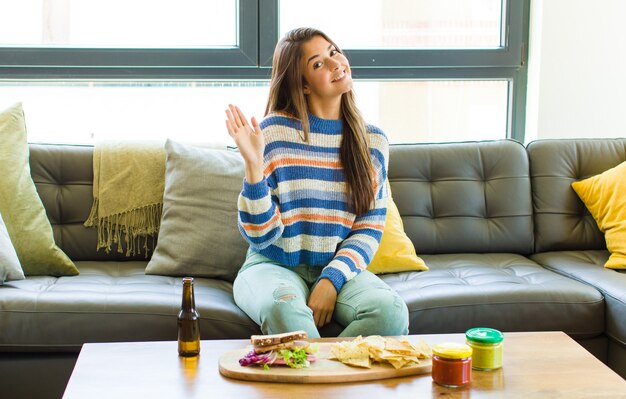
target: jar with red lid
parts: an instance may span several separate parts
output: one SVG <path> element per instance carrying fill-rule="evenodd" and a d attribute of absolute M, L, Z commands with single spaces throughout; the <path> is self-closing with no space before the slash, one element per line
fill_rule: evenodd
<path fill-rule="evenodd" d="M 432 349 L 432 377 L 433 381 L 440 385 L 453 388 L 465 386 L 470 382 L 471 376 L 472 348 L 465 344 L 453 342 L 448 342 L 435 345 Z"/>

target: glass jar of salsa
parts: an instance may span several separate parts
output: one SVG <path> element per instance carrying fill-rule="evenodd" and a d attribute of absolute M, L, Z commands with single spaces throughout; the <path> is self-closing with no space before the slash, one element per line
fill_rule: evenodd
<path fill-rule="evenodd" d="M 448 342 L 435 345 L 432 349 L 432 378 L 434 382 L 443 386 L 455 388 L 464 386 L 470 383 L 471 376 L 472 348 L 465 344 L 453 342 Z"/>

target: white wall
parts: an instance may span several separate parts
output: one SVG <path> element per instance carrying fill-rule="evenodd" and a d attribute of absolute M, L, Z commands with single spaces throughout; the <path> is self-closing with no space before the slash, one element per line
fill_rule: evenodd
<path fill-rule="evenodd" d="M 626 15 L 626 0 L 531 0 L 531 7 L 526 134 L 526 142 L 539 138 L 584 137 L 626 137 Z"/>

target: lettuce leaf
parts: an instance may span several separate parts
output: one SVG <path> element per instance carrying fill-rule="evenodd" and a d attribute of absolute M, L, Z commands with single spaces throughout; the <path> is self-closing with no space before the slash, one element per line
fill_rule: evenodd
<path fill-rule="evenodd" d="M 279 350 L 279 355 L 284 359 L 285 364 L 292 368 L 302 368 L 310 366 L 310 364 L 306 350 L 302 349 L 291 350 L 289 349 Z"/>

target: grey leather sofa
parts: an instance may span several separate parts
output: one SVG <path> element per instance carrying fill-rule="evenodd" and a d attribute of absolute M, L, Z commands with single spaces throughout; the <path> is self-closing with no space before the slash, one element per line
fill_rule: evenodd
<path fill-rule="evenodd" d="M 569 185 L 573 181 L 597 174 L 626 160 L 626 139 L 593 139 L 589 140 L 550 140 L 533 142 L 526 147 L 512 140 L 437 144 L 392 145 L 390 152 L 389 177 L 395 202 L 401 212 L 406 232 L 431 270 L 383 275 L 383 279 L 402 295 L 409 307 L 411 334 L 461 332 L 476 326 L 489 326 L 505 331 L 562 330 L 626 378 L 626 273 L 602 267 L 608 257 L 603 238 L 594 221 Z M 96 251 L 96 231 L 82 227 L 92 204 L 93 146 L 30 145 L 32 175 L 53 226 L 57 243 L 75 262 L 81 275 L 70 277 L 32 277 L 0 286 L 0 385 L 15 397 L 61 397 L 82 343 L 90 342 L 176 340 L 176 315 L 180 305 L 180 278 L 144 275 L 147 259 L 142 255 L 130 259 L 117 253 Z M 234 303 L 232 295 L 232 282 L 197 278 L 195 282 L 196 303 L 201 316 L 202 339 L 246 338 L 261 331 Z M 324 328 L 321 335 L 334 336 L 341 330 L 335 323 Z M 34 374 L 39 382 L 31 384 Z"/>

